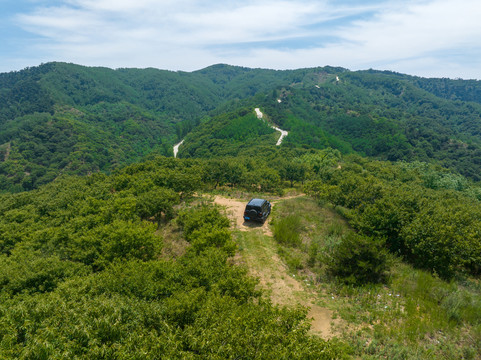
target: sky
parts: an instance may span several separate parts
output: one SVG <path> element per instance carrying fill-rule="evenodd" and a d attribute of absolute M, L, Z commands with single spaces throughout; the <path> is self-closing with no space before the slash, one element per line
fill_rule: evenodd
<path fill-rule="evenodd" d="M 103 66 L 113 68 L 141 68 L 152 67 L 161 69 L 191 71 L 220 63 L 256 68 L 289 69 L 323 66 L 339 66 L 352 70 L 377 69 L 427 77 L 441 77 L 471 79 L 481 79 L 481 0 L 475 0 L 281 0 L 35 0 L 0 0 L 0 72 L 7 72 L 52 61 L 61 61 L 90 66 Z"/>

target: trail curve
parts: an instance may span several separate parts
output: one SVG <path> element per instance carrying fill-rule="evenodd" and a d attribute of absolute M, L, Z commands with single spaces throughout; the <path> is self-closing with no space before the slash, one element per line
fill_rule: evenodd
<path fill-rule="evenodd" d="M 176 158 L 178 153 L 179 147 L 183 144 L 184 140 L 184 138 L 182 141 L 175 145 L 173 147 L 174 158 Z"/>
<path fill-rule="evenodd" d="M 270 127 L 281 133 L 281 135 L 276 144 L 276 146 L 280 146 L 281 145 L 283 140 L 288 134 L 288 132 L 277 127 L 271 125 Z M 263 119 L 263 114 L 260 110 L 259 108 L 255 108 L 256 116 L 257 114 L 258 119 Z"/>

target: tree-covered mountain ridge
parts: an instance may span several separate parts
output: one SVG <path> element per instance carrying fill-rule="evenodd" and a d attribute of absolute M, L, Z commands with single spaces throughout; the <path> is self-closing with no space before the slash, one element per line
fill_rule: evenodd
<path fill-rule="evenodd" d="M 191 72 L 177 72 L 154 69 L 114 69 L 53 62 L 15 72 L 0 74 L 0 189 L 12 191 L 28 190 L 50 181 L 60 174 L 86 174 L 98 171 L 109 171 L 120 166 L 138 161 L 150 153 L 172 156 L 172 145 L 189 135 L 196 143 L 186 141 L 178 156 L 220 156 L 240 153 L 264 142 L 256 136 L 266 136 L 267 130 L 245 128 L 240 114 L 259 106 L 271 122 L 290 132 L 283 146 L 289 146 L 321 149 L 331 147 L 346 153 L 357 153 L 382 159 L 436 161 L 469 177 L 479 180 L 481 162 L 480 139 L 481 88 L 478 80 L 425 79 L 396 73 L 370 70 L 353 72 L 339 67 L 322 67 L 293 70 L 254 69 L 220 64 Z M 251 143 L 247 146 L 241 132 L 248 133 Z M 228 130 L 218 124 L 227 118 Z M 250 122 L 257 129 L 258 124 Z"/>
<path fill-rule="evenodd" d="M 220 65 L 190 73 L 155 70 L 88 68 L 72 64 L 52 63 L 18 72 L 0 75 L 1 123 L 0 181 L 5 192 L 0 195 L 0 359 L 114 358 L 123 359 L 343 359 L 352 358 L 427 359 L 480 359 L 481 350 L 481 184 L 438 165 L 448 166 L 476 180 L 480 104 L 472 99 L 476 82 L 464 94 L 452 80 L 434 82 L 398 74 L 372 71 L 354 72 L 339 68 L 322 68 L 281 71 L 242 68 Z M 243 204 L 253 197 L 269 199 L 274 204 L 266 225 L 238 224 Z M 273 286 L 283 277 L 292 280 L 294 294 L 311 299 L 294 305 L 275 301 Z M 308 302 L 323 310 L 334 337 L 329 340 L 312 333 Z M 219 195 L 242 204 L 234 222 L 231 209 L 212 204 Z M 290 131 L 281 146 L 276 146 L 277 135 L 271 123 Z M 183 138 L 178 160 L 172 157 L 171 146 Z M 281 271 L 273 274 L 266 259 L 274 259 Z M 265 122 L 257 118 L 256 108 L 264 114 Z"/>

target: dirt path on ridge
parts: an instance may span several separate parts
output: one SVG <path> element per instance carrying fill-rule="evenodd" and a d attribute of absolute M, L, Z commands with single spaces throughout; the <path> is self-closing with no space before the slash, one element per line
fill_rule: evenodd
<path fill-rule="evenodd" d="M 308 317 L 312 319 L 311 328 L 311 333 L 315 334 L 327 339 L 335 335 L 331 329 L 332 317 L 332 311 L 315 304 L 316 299 L 314 294 L 290 273 L 287 267 L 277 253 L 275 241 L 269 225 L 269 220 L 263 224 L 248 222 L 244 222 L 243 217 L 246 202 L 216 195 L 214 202 L 226 208 L 226 213 L 232 222 L 232 228 L 245 232 L 254 232 L 249 238 L 249 243 L 245 245 L 241 253 L 242 262 L 246 264 L 252 276 L 259 278 L 261 287 L 266 290 L 274 304 L 290 306 L 300 305 L 309 307 Z M 278 202 L 289 198 L 271 201 L 273 207 Z"/>
<path fill-rule="evenodd" d="M 263 233 L 268 236 L 273 236 L 272 232 L 267 221 L 263 224 L 255 222 L 245 222 L 243 218 L 246 202 L 241 201 L 223 197 L 219 196 L 216 196 L 214 201 L 215 203 L 225 207 L 227 211 L 227 215 L 234 224 L 234 228 L 243 231 L 248 231 L 254 229 L 262 229 Z M 271 204 L 274 206 L 274 203 Z"/>
<path fill-rule="evenodd" d="M 173 150 L 174 158 L 176 158 L 179 150 L 179 147 L 184 143 L 184 139 L 182 140 L 178 143 L 173 146 Z"/>
<path fill-rule="evenodd" d="M 277 131 L 281 133 L 281 134 L 276 144 L 276 146 L 280 146 L 281 145 L 283 140 L 288 134 L 288 132 L 277 127 L 272 125 L 268 125 L 272 128 Z M 259 108 L 255 108 L 255 110 L 256 114 L 259 120 L 263 119 L 263 114 L 260 110 Z"/>

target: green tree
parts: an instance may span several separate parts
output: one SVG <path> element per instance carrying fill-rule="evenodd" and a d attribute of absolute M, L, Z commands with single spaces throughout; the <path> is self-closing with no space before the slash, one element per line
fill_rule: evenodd
<path fill-rule="evenodd" d="M 464 203 L 452 198 L 450 199 L 441 199 L 428 203 L 421 209 L 412 222 L 403 229 L 402 235 L 406 244 L 412 253 L 412 261 L 417 265 L 434 271 L 443 277 L 448 278 L 452 276 L 458 271 L 467 270 L 474 274 L 478 274 L 481 270 L 481 234 L 479 230 L 481 225 L 481 211 L 478 203 L 464 199 Z"/>
<path fill-rule="evenodd" d="M 170 189 L 158 187 L 153 187 L 152 189 L 140 195 L 137 200 L 137 212 L 142 219 L 148 219 L 153 216 L 159 227 L 163 217 L 167 220 L 171 219 L 173 216 L 173 206 L 179 202 L 180 198 L 177 193 Z"/>
<path fill-rule="evenodd" d="M 342 241 L 333 249 L 332 253 L 326 256 L 329 272 L 334 276 L 338 277 L 340 281 L 354 285 L 360 285 L 368 283 L 378 283 L 386 280 L 388 266 L 388 256 L 384 240 L 379 238 L 373 238 L 361 235 L 352 232 L 343 237 Z"/>
<path fill-rule="evenodd" d="M 281 164 L 280 175 L 282 179 L 290 181 L 290 186 L 293 186 L 294 181 L 298 181 L 302 182 L 306 179 L 308 168 L 306 164 L 302 162 L 295 160 L 285 161 Z"/>

